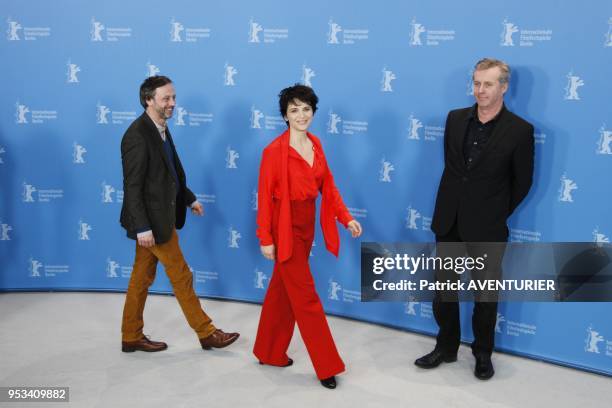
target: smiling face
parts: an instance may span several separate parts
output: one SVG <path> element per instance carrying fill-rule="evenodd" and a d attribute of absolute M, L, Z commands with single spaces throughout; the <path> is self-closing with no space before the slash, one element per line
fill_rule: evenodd
<path fill-rule="evenodd" d="M 495 109 L 500 108 L 503 103 L 503 97 L 508 88 L 507 82 L 502 83 L 500 80 L 502 72 L 499 67 L 493 67 L 488 69 L 476 70 L 473 76 L 473 92 L 479 108 L 495 110 Z"/>
<path fill-rule="evenodd" d="M 176 93 L 172 83 L 169 83 L 161 87 L 157 88 L 156 87 L 154 96 L 146 100 L 147 106 L 147 112 L 158 122 L 163 122 L 172 117 L 174 109 L 176 105 Z"/>
<path fill-rule="evenodd" d="M 312 107 L 308 104 L 299 100 L 295 99 L 287 105 L 287 112 L 284 118 L 288 123 L 291 130 L 296 131 L 303 132 L 307 131 L 312 121 L 314 114 Z"/>

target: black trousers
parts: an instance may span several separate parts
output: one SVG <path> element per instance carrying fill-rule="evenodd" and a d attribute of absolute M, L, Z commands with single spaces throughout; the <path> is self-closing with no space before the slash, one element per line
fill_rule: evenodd
<path fill-rule="evenodd" d="M 499 279 L 501 275 L 501 265 L 505 249 L 505 242 L 493 244 L 483 243 L 466 242 L 460 237 L 456 222 L 448 233 L 442 236 L 436 236 L 437 248 L 437 257 L 463 257 L 467 255 L 475 258 L 486 254 L 486 269 L 482 271 L 471 270 L 471 280 L 488 279 Z M 461 332 L 458 293 L 451 291 L 437 291 L 433 303 L 433 311 L 439 330 L 436 340 L 436 350 L 450 354 L 456 354 L 459 348 Z M 497 292 L 482 292 L 475 294 L 472 322 L 474 340 L 471 346 L 474 356 L 489 356 L 493 353 L 497 312 Z M 453 271 L 436 271 L 436 280 L 443 282 L 450 280 L 458 280 L 458 275 Z"/>

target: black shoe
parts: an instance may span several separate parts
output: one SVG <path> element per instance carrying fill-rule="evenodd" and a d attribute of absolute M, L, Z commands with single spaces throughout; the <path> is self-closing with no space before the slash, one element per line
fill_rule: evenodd
<path fill-rule="evenodd" d="M 337 385 L 336 380 L 334 376 L 331 376 L 331 377 L 324 379 L 320 380 L 320 381 L 322 385 L 323 386 L 329 389 L 335 389 Z"/>
<path fill-rule="evenodd" d="M 475 367 L 474 374 L 478 379 L 483 380 L 487 380 L 491 378 L 494 374 L 494 369 L 491 360 L 490 356 L 476 356 L 476 363 Z"/>
<path fill-rule="evenodd" d="M 437 367 L 443 362 L 449 363 L 457 361 L 457 354 L 447 354 L 435 349 L 432 352 L 416 360 L 414 364 L 419 367 L 428 369 Z"/>
<path fill-rule="evenodd" d="M 288 367 L 292 365 L 293 365 L 293 360 L 290 358 L 288 358 L 288 360 L 286 364 L 284 365 L 278 366 L 281 367 Z M 265 363 L 261 361 L 259 361 L 260 366 L 261 365 L 264 365 Z"/>

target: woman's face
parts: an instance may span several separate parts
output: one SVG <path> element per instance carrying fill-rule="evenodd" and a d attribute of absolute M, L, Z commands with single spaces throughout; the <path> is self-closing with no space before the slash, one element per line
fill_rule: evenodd
<path fill-rule="evenodd" d="M 308 104 L 296 99 L 288 104 L 286 116 L 283 118 L 290 123 L 289 124 L 290 129 L 302 132 L 307 131 L 312 121 L 313 115 L 313 111 L 312 107 Z"/>

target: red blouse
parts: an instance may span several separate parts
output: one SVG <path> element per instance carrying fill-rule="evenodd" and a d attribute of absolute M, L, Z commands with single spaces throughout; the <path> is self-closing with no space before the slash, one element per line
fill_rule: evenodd
<path fill-rule="evenodd" d="M 292 249 L 292 242 L 290 200 L 315 199 L 321 190 L 322 196 L 320 220 L 327 249 L 337 256 L 339 249 L 339 239 L 335 220 L 338 219 L 345 227 L 353 219 L 345 205 L 336 187 L 319 139 L 308 132 L 308 136 L 313 143 L 314 159 L 312 168 L 296 150 L 289 146 L 289 129 L 273 141 L 264 149 L 260 168 L 258 194 L 257 233 L 262 246 L 273 244 L 272 228 L 273 198 L 279 199 L 281 206 L 279 220 L 279 242 L 277 243 L 278 259 L 280 263 L 290 258 Z"/>

